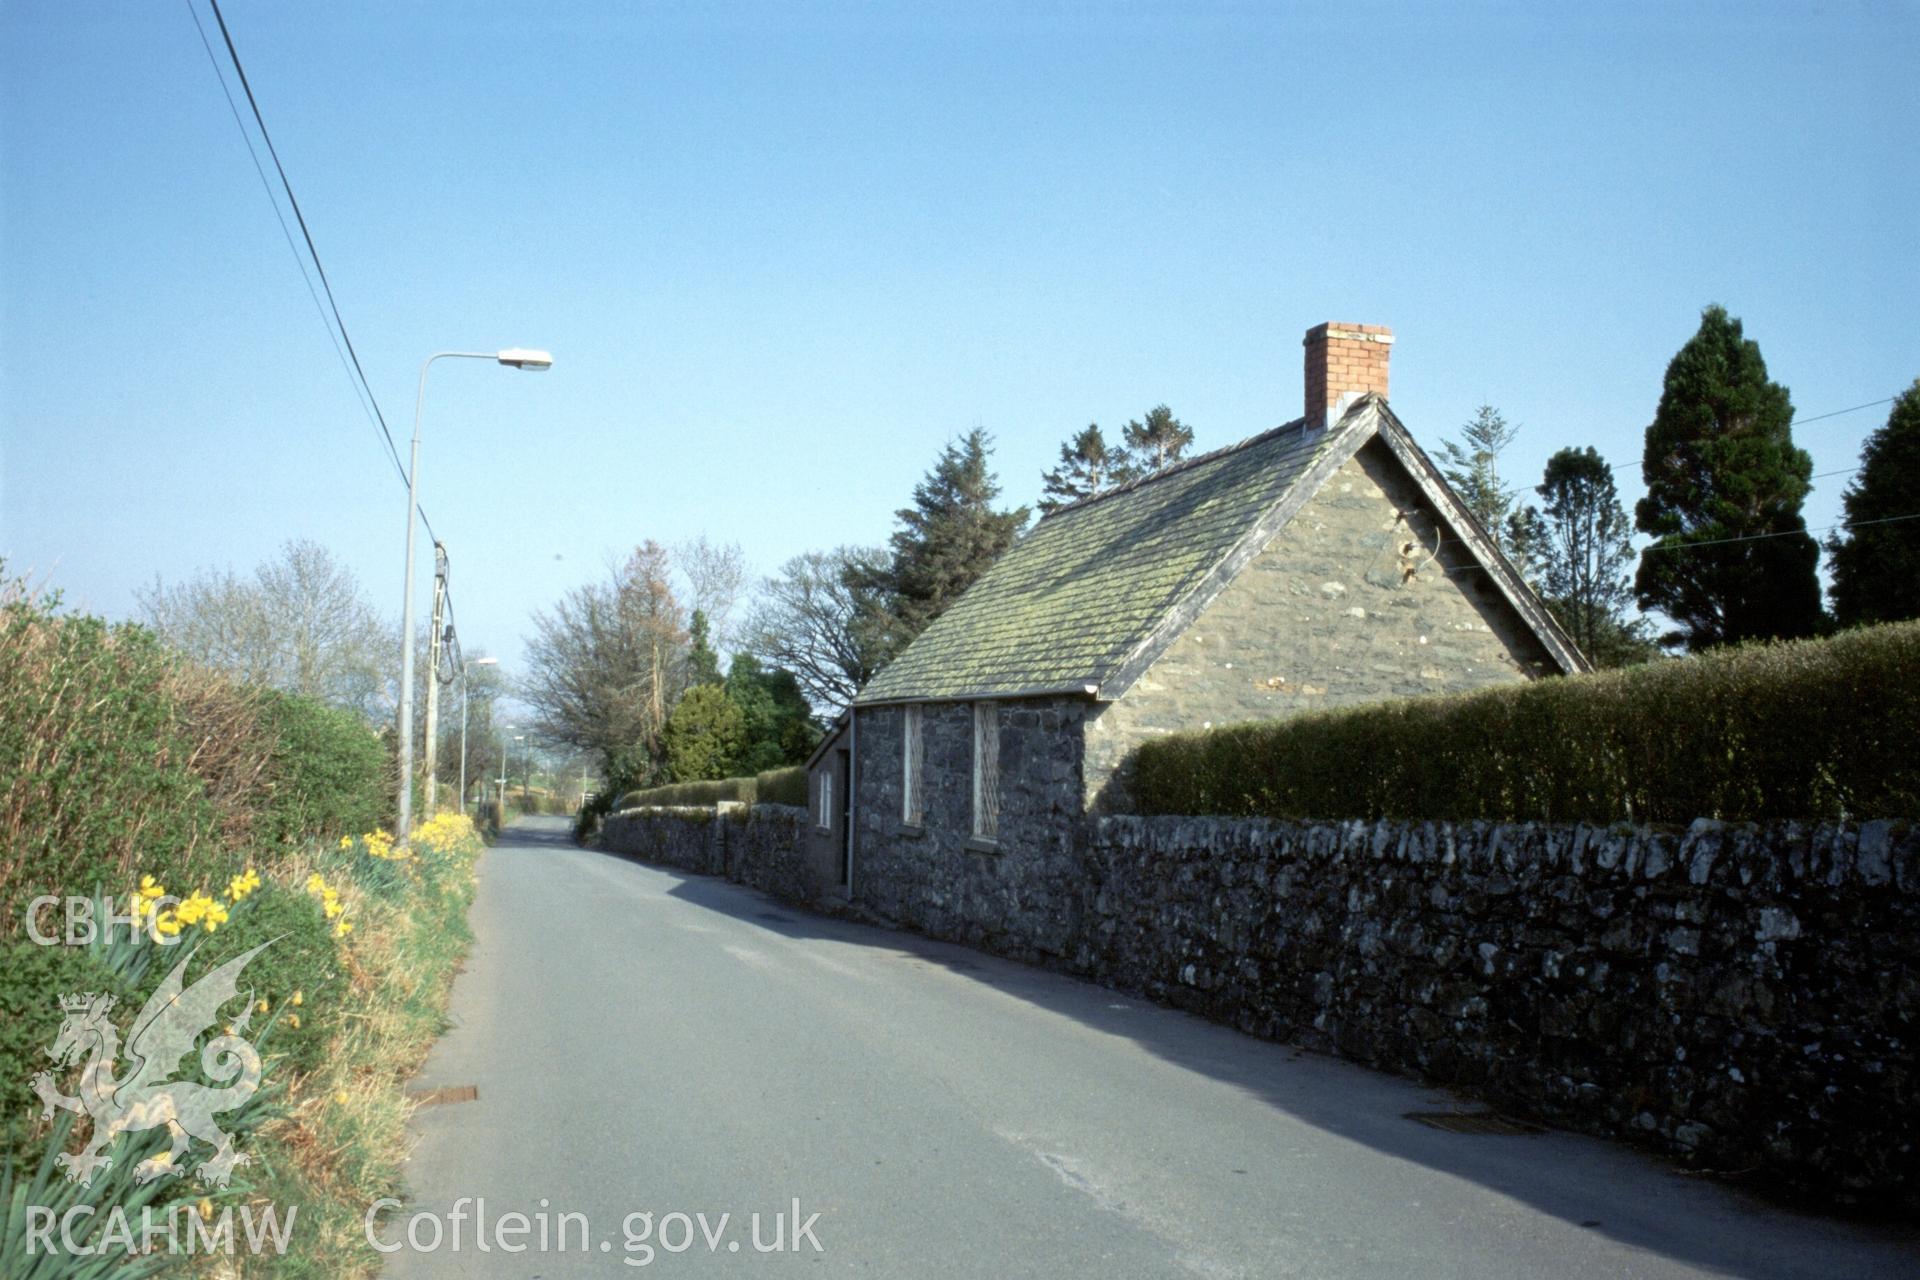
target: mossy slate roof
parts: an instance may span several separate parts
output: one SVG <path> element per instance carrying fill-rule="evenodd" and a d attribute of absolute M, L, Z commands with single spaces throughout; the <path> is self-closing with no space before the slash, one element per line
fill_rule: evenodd
<path fill-rule="evenodd" d="M 860 692 L 856 704 L 1097 692 L 1159 625 L 1292 489 L 1322 453 L 1357 426 L 1356 413 L 1334 430 L 1306 433 L 1294 422 L 1111 492 L 1053 512 L 1020 538 L 972 587 Z"/>

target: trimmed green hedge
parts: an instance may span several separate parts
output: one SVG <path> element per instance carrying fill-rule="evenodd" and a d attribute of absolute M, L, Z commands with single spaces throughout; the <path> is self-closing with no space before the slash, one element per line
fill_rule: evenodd
<path fill-rule="evenodd" d="M 1549 679 L 1458 696 L 1419 698 L 1169 737 L 1142 745 L 1135 760 L 1134 796 L 1139 813 L 1264 816 L 1293 819 L 1371 819 L 1619 821 L 1683 824 L 1702 817 L 1730 820 L 1920 817 L 1920 622 L 1851 631 L 1831 639 L 1750 646 L 1588 676 Z"/>
<path fill-rule="evenodd" d="M 806 768 L 797 765 L 764 771 L 756 775 L 757 803 L 807 807 L 808 801 Z"/>
<path fill-rule="evenodd" d="M 640 807 L 709 807 L 725 802 L 783 804 L 804 807 L 807 802 L 805 769 L 800 765 L 761 772 L 757 775 L 716 780 L 677 783 L 624 793 L 614 807 L 619 810 Z"/>

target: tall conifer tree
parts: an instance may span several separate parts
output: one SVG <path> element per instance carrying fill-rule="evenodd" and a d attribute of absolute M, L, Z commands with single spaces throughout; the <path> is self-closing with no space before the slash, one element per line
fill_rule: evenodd
<path fill-rule="evenodd" d="M 1833 578 L 1832 597 L 1836 619 L 1842 626 L 1920 618 L 1920 520 L 1905 519 L 1920 512 L 1920 380 L 1916 380 L 1896 401 L 1886 423 L 1870 436 L 1862 449 L 1862 466 L 1842 497 L 1848 529 L 1830 538 Z"/>
<path fill-rule="evenodd" d="M 1786 388 L 1770 380 L 1758 344 L 1744 337 L 1740 321 L 1717 305 L 1706 308 L 1699 329 L 1670 362 L 1655 419 L 1646 430 L 1643 473 L 1648 493 L 1636 506 L 1636 528 L 1656 538 L 1642 553 L 1635 586 L 1640 605 L 1671 617 L 1679 627 L 1663 639 L 1697 650 L 1746 640 L 1811 636 L 1822 623 L 1817 567 L 1819 548 L 1807 531 L 1800 509 L 1810 486 L 1811 457 L 1791 441 L 1792 404 Z"/>

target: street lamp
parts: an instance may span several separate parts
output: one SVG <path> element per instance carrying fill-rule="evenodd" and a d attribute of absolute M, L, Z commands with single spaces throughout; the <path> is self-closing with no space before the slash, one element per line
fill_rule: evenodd
<path fill-rule="evenodd" d="M 493 657 L 483 657 L 466 661 L 462 669 L 462 712 L 460 778 L 460 808 L 463 815 L 467 810 L 467 754 L 468 713 L 470 700 L 469 672 L 473 666 L 498 666 L 498 659 Z"/>
<path fill-rule="evenodd" d="M 498 801 L 500 808 L 500 820 L 504 824 L 506 805 L 506 791 L 508 779 L 510 747 L 508 741 L 508 735 L 516 726 L 504 725 L 501 727 L 502 753 L 501 775 L 498 780 Z"/>
<path fill-rule="evenodd" d="M 530 753 L 531 749 L 529 744 L 524 750 L 523 761 L 523 778 L 522 797 L 524 806 L 528 793 L 530 778 Z M 514 742 L 527 742 L 527 735 L 515 735 Z"/>
<path fill-rule="evenodd" d="M 512 347 L 492 353 L 446 351 L 434 353 L 422 363 L 416 400 L 416 411 L 408 474 L 408 506 L 403 606 L 399 734 L 400 760 L 396 830 L 396 845 L 404 849 L 409 841 L 412 809 L 411 790 L 413 767 L 413 725 L 412 702 L 413 675 L 415 532 L 420 431 L 427 372 L 434 361 L 443 358 L 491 359 L 502 365 L 532 371 L 549 370 L 554 360 L 549 352 Z"/>

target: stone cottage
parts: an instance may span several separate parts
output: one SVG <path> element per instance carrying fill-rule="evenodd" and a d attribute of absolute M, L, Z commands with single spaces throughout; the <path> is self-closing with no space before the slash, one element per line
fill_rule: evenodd
<path fill-rule="evenodd" d="M 1059 955 L 1071 933 L 1084 817 L 1127 808 L 1130 752 L 1153 735 L 1413 694 L 1452 691 L 1586 669 L 1582 656 L 1387 406 L 1388 329 L 1324 323 L 1305 335 L 1305 411 L 1301 419 L 1045 516 L 856 698 L 843 752 L 822 752 L 817 762 L 851 770 L 852 787 L 825 784 L 841 810 L 827 824 L 846 843 L 843 884 L 862 903 L 926 932 L 1012 951 Z"/>

